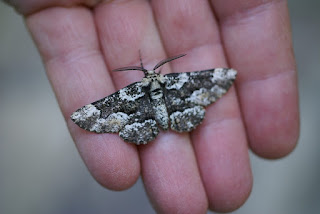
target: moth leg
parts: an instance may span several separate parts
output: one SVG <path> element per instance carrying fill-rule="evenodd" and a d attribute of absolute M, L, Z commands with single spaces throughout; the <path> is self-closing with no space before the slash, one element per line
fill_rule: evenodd
<path fill-rule="evenodd" d="M 135 122 L 131 124 L 125 125 L 123 129 L 119 132 L 119 136 L 126 141 L 134 143 L 138 145 L 142 144 L 146 144 L 154 139 L 158 135 L 159 131 L 159 130 L 156 124 L 156 120 L 149 119 L 142 122 Z"/>
<path fill-rule="evenodd" d="M 201 123 L 205 115 L 205 111 L 204 107 L 200 106 L 195 106 L 193 107 L 188 108 L 184 109 L 186 110 L 173 112 L 170 116 L 170 121 L 171 129 L 178 132 L 188 132 L 192 130 L 198 125 Z"/>

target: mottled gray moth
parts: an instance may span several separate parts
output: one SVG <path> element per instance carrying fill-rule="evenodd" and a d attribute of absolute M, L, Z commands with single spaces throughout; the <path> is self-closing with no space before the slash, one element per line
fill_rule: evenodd
<path fill-rule="evenodd" d="M 145 75 L 142 81 L 133 83 L 102 99 L 84 106 L 76 111 L 71 115 L 71 119 L 80 127 L 91 132 L 102 133 L 119 133 L 119 136 L 125 141 L 137 144 L 146 144 L 155 139 L 159 132 L 159 127 L 163 130 L 168 130 L 169 126 L 172 130 L 179 132 L 188 132 L 192 130 L 201 123 L 205 115 L 205 109 L 204 107 L 214 102 L 228 91 L 236 77 L 237 72 L 235 70 L 226 68 L 217 68 L 199 71 L 180 73 L 172 73 L 163 75 L 155 70 L 166 63 L 184 56 L 183 54 L 160 61 L 151 71 L 144 68 L 140 57 L 141 66 L 133 66 L 116 69 L 113 71 L 136 70 L 143 71 Z"/>

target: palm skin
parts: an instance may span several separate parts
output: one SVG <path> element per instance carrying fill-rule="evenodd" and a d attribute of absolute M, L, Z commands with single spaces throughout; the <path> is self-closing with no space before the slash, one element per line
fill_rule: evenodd
<path fill-rule="evenodd" d="M 44 62 L 46 70 L 73 139 L 89 171 L 99 183 L 109 189 L 122 190 L 131 187 L 141 174 L 149 197 L 157 213 L 205 213 L 208 208 L 222 212 L 232 211 L 242 205 L 249 195 L 252 187 L 252 175 L 248 152 L 248 148 L 261 157 L 273 159 L 285 156 L 294 149 L 299 133 L 299 114 L 296 72 L 291 40 L 288 12 L 286 1 L 238 0 L 178 0 L 174 1 L 166 0 L 99 1 L 89 0 L 54 1 L 48 0 L 13 0 L 9 1 L 24 17 Z M 132 65 L 139 65 L 139 50 L 141 50 L 145 68 L 150 68 L 161 59 L 183 53 L 188 55 L 163 68 L 163 73 L 202 70 L 217 67 L 231 67 L 239 70 L 236 85 L 217 103 L 207 108 L 205 121 L 191 134 L 179 134 L 169 131 L 161 133 L 155 141 L 145 146 L 137 147 L 124 142 L 116 134 L 107 134 L 99 135 L 82 130 L 70 121 L 70 114 L 79 107 L 104 97 L 133 82 L 141 80 L 142 72 L 109 72 L 116 68 Z"/>

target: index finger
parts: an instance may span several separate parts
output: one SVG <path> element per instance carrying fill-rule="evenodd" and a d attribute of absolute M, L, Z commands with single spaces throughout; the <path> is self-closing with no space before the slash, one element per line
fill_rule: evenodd
<path fill-rule="evenodd" d="M 122 142 L 118 136 L 111 134 L 98 135 L 93 133 L 86 132 L 75 125 L 70 119 L 70 114 L 78 108 L 105 96 L 115 91 L 114 85 L 108 72 L 99 46 L 98 38 L 96 34 L 94 20 L 89 9 L 82 7 L 62 8 L 56 7 L 43 10 L 26 17 L 27 24 L 38 47 L 46 68 L 47 74 L 55 92 L 59 104 L 68 126 L 79 152 L 93 177 L 104 186 L 110 189 L 121 190 L 129 187 L 134 184 L 140 173 L 140 168 L 138 155 L 135 146 Z"/>

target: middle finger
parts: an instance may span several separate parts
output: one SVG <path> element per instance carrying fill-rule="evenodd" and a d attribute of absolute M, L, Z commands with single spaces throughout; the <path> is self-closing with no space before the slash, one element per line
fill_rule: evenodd
<path fill-rule="evenodd" d="M 243 125 L 235 91 L 233 86 L 230 91 L 215 104 L 206 108 L 206 116 L 203 122 L 192 134 L 195 152 L 203 182 L 206 189 L 210 207 L 217 211 L 229 211 L 238 207 L 245 201 L 249 194 L 251 189 L 252 181 L 245 130 Z M 207 0 L 178 0 L 174 1 L 166 0 L 154 0 L 152 3 L 164 45 L 168 53 L 185 53 L 189 55 L 178 62 L 181 71 L 203 70 L 218 67 L 227 67 L 227 60 L 224 54 L 224 48 L 217 21 Z"/>
<path fill-rule="evenodd" d="M 139 147 L 141 158 L 142 174 L 145 184 L 146 190 L 158 212 L 169 213 L 174 213 L 178 212 L 185 213 L 192 211 L 192 213 L 204 212 L 207 208 L 206 198 L 204 189 L 202 185 L 193 150 L 188 134 L 178 134 L 168 131 L 159 135 L 157 139 L 146 146 Z M 149 2 L 145 0 L 133 0 L 131 1 L 113 1 L 109 3 L 102 4 L 95 10 L 96 16 L 95 16 L 102 47 L 108 67 L 111 69 L 132 65 L 139 65 L 139 50 L 141 50 L 144 64 L 146 68 L 151 68 L 161 59 L 165 58 L 165 52 L 161 43 L 153 17 L 152 11 Z M 125 72 L 113 72 L 112 75 L 114 82 L 118 89 L 127 85 L 135 81 L 140 81 L 143 75 L 141 72 L 129 71 Z"/>

